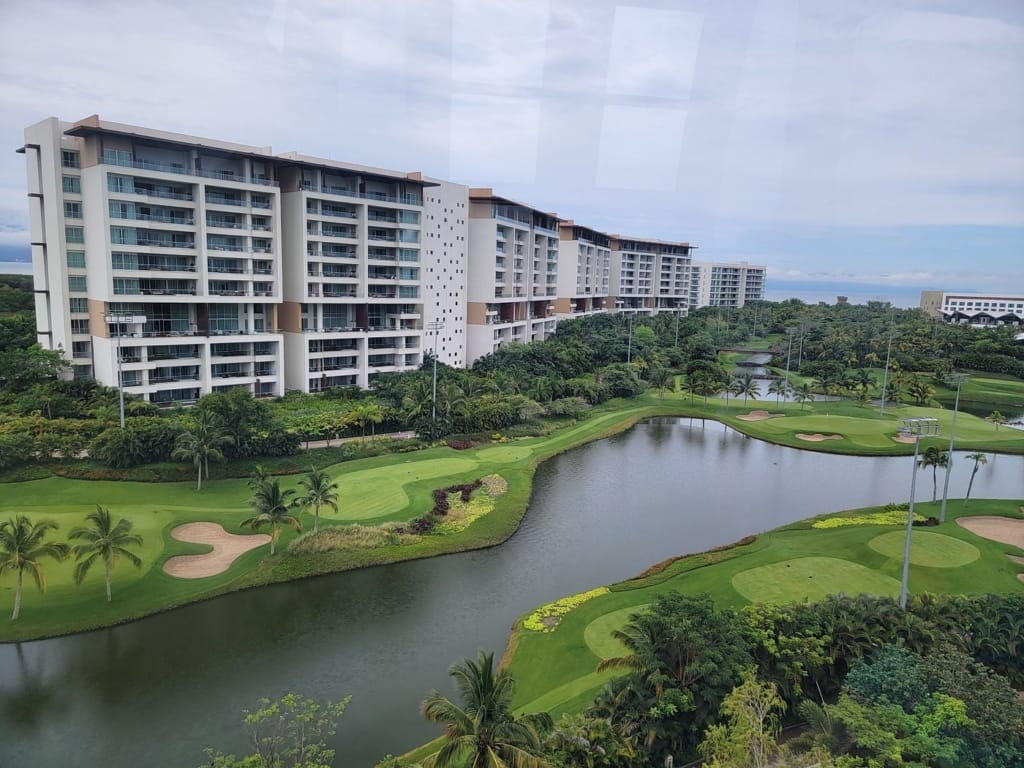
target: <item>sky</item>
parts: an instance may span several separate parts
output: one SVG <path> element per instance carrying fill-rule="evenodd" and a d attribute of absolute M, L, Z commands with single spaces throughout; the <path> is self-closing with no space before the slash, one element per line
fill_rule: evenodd
<path fill-rule="evenodd" d="M 1 0 L 0 5 L 0 148 L 0 256 L 0 261 L 29 254 L 24 159 L 16 154 L 26 126 L 52 115 L 72 122 L 97 112 L 103 119 L 446 178 L 494 191 L 605 232 L 686 241 L 698 246 L 697 258 L 715 261 L 743 260 L 768 266 L 768 298 L 828 299 L 839 293 L 915 306 L 920 289 L 1024 292 L 1024 3 L 1019 0 L 634 0 L 629 4 L 591 0 L 164 0 Z"/>

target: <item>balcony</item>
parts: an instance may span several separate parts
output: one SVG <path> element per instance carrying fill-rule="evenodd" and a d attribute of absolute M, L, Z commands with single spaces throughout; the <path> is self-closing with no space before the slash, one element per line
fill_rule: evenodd
<path fill-rule="evenodd" d="M 173 174 L 216 179 L 269 186 L 279 186 L 277 181 L 259 177 L 246 177 L 231 171 L 205 170 L 195 170 L 188 168 L 182 164 L 170 164 L 146 160 L 132 159 L 105 154 L 103 158 L 104 164 Z"/>
<path fill-rule="evenodd" d="M 137 235 L 135 243 L 114 243 L 114 245 L 135 245 L 147 247 L 187 249 L 195 249 L 195 241 L 191 239 L 162 238 L 145 235 Z"/>

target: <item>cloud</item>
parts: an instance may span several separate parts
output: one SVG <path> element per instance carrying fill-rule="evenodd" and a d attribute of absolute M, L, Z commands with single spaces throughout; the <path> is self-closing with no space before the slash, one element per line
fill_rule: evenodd
<path fill-rule="evenodd" d="M 867 273 L 906 263 L 905 274 L 919 274 L 930 257 L 951 264 L 966 254 L 978 270 L 1019 275 L 1024 223 L 1024 8 L 994 0 L 866 0 L 856 3 L 801 3 L 795 0 L 626 4 L 609 0 L 422 0 L 263 0 L 250 4 L 99 0 L 8 0 L 0 8 L 0 132 L 11 149 L 19 145 L 23 127 L 52 114 L 72 121 L 96 112 L 107 119 L 440 176 L 488 187 L 599 228 L 695 241 L 706 259 L 749 253 L 752 261 L 811 272 L 824 259 L 855 260 Z M 23 157 L 0 152 L 0 224 L 16 237 L 27 229 Z M 928 238 L 903 236 L 909 226 L 940 233 L 958 226 L 957 252 Z M 1017 234 L 992 238 L 996 229 Z"/>

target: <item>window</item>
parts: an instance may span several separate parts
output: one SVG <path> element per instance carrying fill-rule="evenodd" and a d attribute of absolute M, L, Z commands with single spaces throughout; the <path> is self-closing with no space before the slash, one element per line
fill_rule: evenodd
<path fill-rule="evenodd" d="M 72 268 L 85 268 L 85 252 L 78 250 L 68 250 L 66 256 L 67 267 Z"/>
<path fill-rule="evenodd" d="M 86 292 L 86 277 L 83 275 L 68 275 L 68 287 L 70 292 Z"/>
<path fill-rule="evenodd" d="M 82 205 L 80 202 L 64 201 L 64 214 L 65 218 L 74 219 L 82 219 Z"/>
<path fill-rule="evenodd" d="M 109 201 L 109 207 L 110 217 L 118 219 L 135 219 L 135 207 L 134 203 L 114 201 Z"/>
<path fill-rule="evenodd" d="M 80 226 L 65 226 L 65 235 L 67 243 L 84 243 L 84 229 Z"/>
<path fill-rule="evenodd" d="M 81 177 L 64 175 L 62 178 L 62 189 L 64 193 L 81 194 Z"/>
<path fill-rule="evenodd" d="M 80 153 L 76 150 L 61 150 L 61 165 L 65 168 L 80 168 Z"/>
<path fill-rule="evenodd" d="M 103 153 L 103 163 L 108 164 L 129 167 L 133 166 L 133 157 L 131 151 L 117 150 L 116 149 L 104 148 Z"/>
<path fill-rule="evenodd" d="M 89 334 L 89 321 L 86 319 L 71 319 L 71 334 Z"/>
<path fill-rule="evenodd" d="M 84 298 L 69 298 L 69 309 L 71 313 L 88 313 L 88 299 Z"/>
<path fill-rule="evenodd" d="M 128 244 L 133 245 L 137 244 L 136 229 L 130 228 L 111 226 L 111 242 L 115 244 Z"/>
<path fill-rule="evenodd" d="M 134 193 L 134 178 L 115 174 L 108 174 L 107 179 L 108 191 L 112 192 L 129 193 Z"/>
<path fill-rule="evenodd" d="M 72 358 L 87 358 L 91 356 L 91 341 L 74 341 L 72 344 Z"/>

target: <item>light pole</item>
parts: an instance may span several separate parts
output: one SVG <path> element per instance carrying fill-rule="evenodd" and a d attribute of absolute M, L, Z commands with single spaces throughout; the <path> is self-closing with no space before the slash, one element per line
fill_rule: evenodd
<path fill-rule="evenodd" d="M 887 395 L 888 374 L 891 354 L 892 341 L 895 335 L 891 329 L 888 341 L 886 359 L 883 380 L 883 387 L 882 391 L 880 415 L 884 415 Z"/>
<path fill-rule="evenodd" d="M 442 321 L 433 321 L 426 324 L 427 329 L 434 331 L 433 358 L 432 391 L 432 432 L 436 422 L 436 403 L 437 381 L 437 337 L 439 332 L 446 324 Z M 434 434 L 431 438 L 434 439 Z"/>
<path fill-rule="evenodd" d="M 786 388 L 788 388 L 788 381 L 790 370 L 791 355 L 792 349 L 793 336 L 796 330 L 795 328 L 791 327 L 786 329 L 789 338 L 788 343 L 786 369 L 784 381 Z"/>
<path fill-rule="evenodd" d="M 120 428 L 123 432 L 125 428 L 125 417 L 124 394 L 122 363 L 123 365 L 122 344 L 121 340 L 123 333 L 121 326 L 129 324 L 145 324 L 148 319 L 144 316 L 122 315 L 108 315 L 104 318 L 108 326 L 115 325 L 117 329 L 117 376 L 119 395 L 119 406 Z"/>
<path fill-rule="evenodd" d="M 675 338 L 674 344 L 677 348 L 678 346 L 679 328 L 679 324 L 681 312 L 677 305 L 676 309 L 675 328 Z"/>
<path fill-rule="evenodd" d="M 954 442 L 959 399 L 962 384 L 969 378 L 968 374 L 961 373 L 948 375 L 945 380 L 947 384 L 956 384 L 956 392 L 952 422 L 951 427 L 950 440 L 946 463 L 944 485 L 939 520 L 941 524 L 945 522 L 949 481 L 952 467 Z"/>
<path fill-rule="evenodd" d="M 633 328 L 633 320 L 635 313 L 630 313 L 629 322 L 629 326 L 627 346 L 627 365 L 631 364 L 631 343 Z"/>
<path fill-rule="evenodd" d="M 938 419 L 930 417 L 919 418 L 906 418 L 902 420 L 906 431 L 914 437 L 914 448 L 912 477 L 905 543 L 899 605 L 902 610 L 906 609 L 908 589 L 910 556 L 915 497 L 918 455 L 921 437 L 932 437 L 938 434 Z"/>

